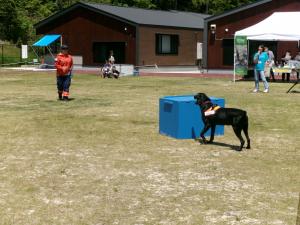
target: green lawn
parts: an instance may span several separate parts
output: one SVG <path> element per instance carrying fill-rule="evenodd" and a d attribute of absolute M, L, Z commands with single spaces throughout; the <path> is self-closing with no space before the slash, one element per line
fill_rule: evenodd
<path fill-rule="evenodd" d="M 15 72 L 0 70 L 0 210 L 0 225 L 105 225 L 116 224 L 174 225 L 181 224 L 234 225 L 238 224 L 257 225 L 295 225 L 299 200 L 300 182 L 300 151 L 299 147 L 300 109 L 299 93 L 284 93 L 292 85 L 285 83 L 270 83 L 270 93 L 251 93 L 254 86 L 253 82 L 239 82 L 233 83 L 227 79 L 136 77 L 129 77 L 118 79 L 103 79 L 94 75 L 75 75 L 71 88 L 71 96 L 75 100 L 68 102 L 56 101 L 55 73 Z M 249 132 L 251 139 L 252 149 L 239 152 L 232 150 L 231 145 L 239 145 L 238 140 L 230 127 L 225 127 L 225 136 L 215 137 L 216 145 L 201 145 L 193 140 L 178 140 L 158 134 L 158 98 L 168 95 L 192 94 L 203 91 L 210 96 L 225 97 L 227 107 L 235 107 L 247 110 L 250 122 Z"/>
<path fill-rule="evenodd" d="M 28 46 L 28 59 L 21 59 L 21 48 L 17 47 L 16 45 L 10 44 L 3 44 L 3 47 L 0 43 L 0 67 L 2 63 L 5 64 L 15 64 L 21 62 L 32 62 L 33 60 L 33 58 L 37 58 L 37 57 L 30 46 Z"/>

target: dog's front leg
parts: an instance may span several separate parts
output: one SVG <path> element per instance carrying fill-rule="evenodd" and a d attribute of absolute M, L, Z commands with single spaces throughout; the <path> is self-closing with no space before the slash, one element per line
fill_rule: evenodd
<path fill-rule="evenodd" d="M 206 123 L 200 134 L 200 138 L 201 137 L 204 144 L 208 143 L 207 142 L 207 141 L 204 135 L 208 130 L 210 128 L 210 124 Z"/>
<path fill-rule="evenodd" d="M 216 126 L 214 123 L 212 126 L 211 124 L 211 134 L 210 139 L 208 143 L 212 143 L 214 139 L 215 130 Z"/>

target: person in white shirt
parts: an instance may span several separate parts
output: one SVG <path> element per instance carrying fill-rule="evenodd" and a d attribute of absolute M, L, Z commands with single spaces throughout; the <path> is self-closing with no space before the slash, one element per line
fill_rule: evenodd
<path fill-rule="evenodd" d="M 265 51 L 268 55 L 269 59 L 268 57 L 267 65 L 268 65 L 266 68 L 270 69 L 270 75 L 272 78 L 273 82 L 275 82 L 276 81 L 274 75 L 273 69 L 272 68 L 274 65 L 274 54 L 271 50 L 270 51 L 266 45 L 264 49 Z"/>
<path fill-rule="evenodd" d="M 295 56 L 294 60 L 296 60 L 300 62 L 300 50 L 296 56 Z M 297 71 L 297 81 L 299 78 L 299 71 Z"/>
<path fill-rule="evenodd" d="M 108 60 L 112 65 L 115 63 L 115 59 L 113 55 L 113 51 L 111 49 L 110 52 Z"/>
<path fill-rule="evenodd" d="M 288 64 L 288 61 L 291 60 L 292 57 L 290 51 L 286 51 L 285 57 L 283 58 L 282 59 L 284 63 L 284 64 Z M 286 78 L 286 81 L 289 81 L 290 79 L 290 73 L 282 73 L 282 81 L 284 81 L 285 79 L 285 74 L 287 75 Z"/>

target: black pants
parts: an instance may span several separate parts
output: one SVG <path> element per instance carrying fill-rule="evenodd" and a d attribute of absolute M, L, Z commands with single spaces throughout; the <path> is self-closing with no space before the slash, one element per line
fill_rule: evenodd
<path fill-rule="evenodd" d="M 285 75 L 287 75 L 287 79 L 286 80 L 289 81 L 290 81 L 290 73 L 282 73 L 282 81 L 284 81 L 285 79 Z"/>
<path fill-rule="evenodd" d="M 273 81 L 275 81 L 275 78 L 273 70 L 271 67 L 270 71 L 270 75 Z"/>

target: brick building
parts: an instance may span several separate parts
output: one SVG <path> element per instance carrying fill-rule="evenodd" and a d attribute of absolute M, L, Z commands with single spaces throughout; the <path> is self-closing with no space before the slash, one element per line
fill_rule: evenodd
<path fill-rule="evenodd" d="M 253 3 L 226 12 L 222 14 L 206 18 L 205 21 L 203 59 L 204 67 L 211 69 L 233 69 L 234 51 L 234 36 L 235 32 L 253 25 L 265 19 L 275 12 L 285 12 L 300 11 L 300 0 L 260 0 Z M 279 59 L 283 56 L 286 50 L 290 50 L 294 57 L 300 45 L 297 41 L 269 41 L 267 42 L 262 40 L 260 41 L 249 41 L 249 57 L 253 54 L 259 44 L 264 44 L 273 50 L 276 58 Z M 298 21 L 289 21 L 289 18 L 286 18 L 286 23 L 298 23 Z M 214 32 L 211 32 L 213 28 Z"/>
<path fill-rule="evenodd" d="M 71 54 L 81 56 L 83 60 L 83 65 L 98 65 L 105 62 L 108 56 L 110 50 L 114 50 L 114 55 L 117 63 L 122 63 L 138 65 L 150 65 L 154 64 L 167 66 L 170 65 L 196 65 L 197 59 L 197 43 L 203 42 L 204 19 L 209 15 L 188 12 L 151 10 L 137 8 L 110 6 L 112 5 L 84 3 L 80 2 L 41 21 L 35 25 L 37 34 L 58 34 L 62 35 L 63 44 L 69 44 Z"/>

